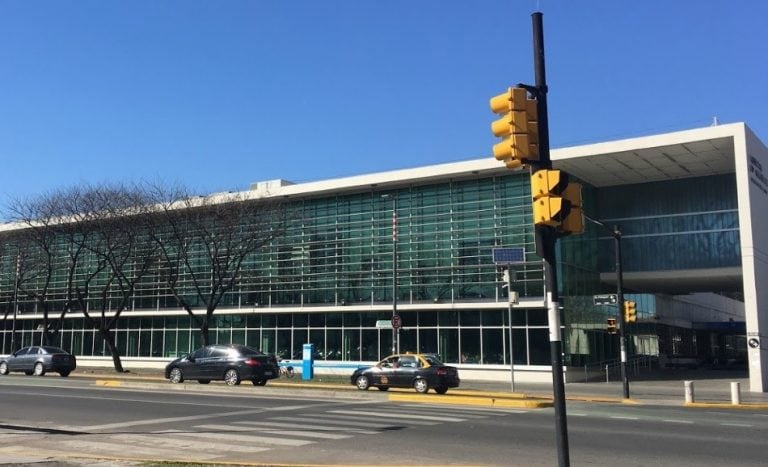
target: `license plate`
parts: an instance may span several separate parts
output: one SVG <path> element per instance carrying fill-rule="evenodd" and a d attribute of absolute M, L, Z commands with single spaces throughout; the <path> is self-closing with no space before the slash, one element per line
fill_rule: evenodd
<path fill-rule="evenodd" d="M 272 376 L 273 373 L 270 371 L 265 371 L 264 374 L 266 376 Z"/>

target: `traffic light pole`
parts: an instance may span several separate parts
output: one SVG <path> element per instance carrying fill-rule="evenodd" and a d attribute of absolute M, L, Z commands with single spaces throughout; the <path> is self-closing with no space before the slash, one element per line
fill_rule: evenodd
<path fill-rule="evenodd" d="M 559 301 L 557 286 L 555 247 L 557 236 L 555 228 L 536 225 L 535 230 L 536 249 L 539 256 L 544 260 L 545 299 L 548 311 L 549 330 L 555 416 L 556 422 L 556 438 L 559 466 L 570 466 L 565 398 Z M 536 12 L 532 14 L 535 76 L 535 87 L 520 85 L 534 94 L 537 101 L 539 140 L 539 161 L 530 161 L 531 173 L 541 169 L 551 169 L 548 127 L 547 98 L 547 91 L 544 54 L 543 21 L 543 13 Z"/>
<path fill-rule="evenodd" d="M 612 233 L 615 241 L 615 252 L 617 288 L 617 302 L 619 309 L 620 328 L 619 329 L 621 372 L 623 387 L 623 396 L 626 400 L 630 397 L 627 367 L 627 353 L 626 330 L 627 322 L 624 310 L 625 304 L 623 290 L 623 276 L 622 263 L 621 240 L 621 232 L 617 226 L 614 226 Z"/>

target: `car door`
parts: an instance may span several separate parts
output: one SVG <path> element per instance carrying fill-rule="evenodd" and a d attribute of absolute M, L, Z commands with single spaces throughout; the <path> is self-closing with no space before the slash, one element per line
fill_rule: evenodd
<path fill-rule="evenodd" d="M 183 366 L 182 370 L 186 379 L 204 379 L 203 370 L 203 366 L 205 363 L 205 357 L 207 356 L 209 349 L 206 347 L 198 349 L 192 352 Z"/>
<path fill-rule="evenodd" d="M 11 355 L 11 358 L 8 359 L 8 365 L 9 371 L 18 371 L 23 369 L 24 360 L 30 348 L 28 347 L 20 349 Z"/>
<path fill-rule="evenodd" d="M 202 367 L 202 371 L 206 379 L 222 379 L 225 369 L 228 365 L 230 352 L 230 349 L 226 347 L 219 347 L 218 346 L 210 348 L 210 353 L 206 356 L 205 361 Z"/>
<path fill-rule="evenodd" d="M 399 356 L 389 356 L 374 367 L 374 370 L 371 375 L 372 377 L 372 384 L 377 385 L 388 386 L 394 383 L 393 377 L 398 364 Z"/>
<path fill-rule="evenodd" d="M 402 387 L 410 387 L 418 371 L 418 361 L 415 355 L 402 355 L 399 360 L 394 371 L 393 377 L 394 385 Z"/>
<path fill-rule="evenodd" d="M 35 363 L 37 359 L 40 352 L 40 348 L 38 346 L 34 346 L 29 348 L 28 352 L 24 355 L 22 357 L 19 363 L 19 369 L 23 371 L 32 371 Z"/>

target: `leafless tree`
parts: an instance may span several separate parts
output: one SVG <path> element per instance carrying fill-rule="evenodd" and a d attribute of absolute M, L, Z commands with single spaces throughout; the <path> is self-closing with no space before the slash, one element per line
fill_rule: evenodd
<path fill-rule="evenodd" d="M 244 262 L 255 255 L 273 240 L 284 234 L 286 214 L 281 201 L 267 197 L 257 198 L 248 192 L 213 195 L 203 197 L 190 195 L 184 188 L 168 188 L 157 185 L 150 188 L 159 214 L 155 219 L 157 225 L 149 230 L 158 248 L 162 263 L 161 277 L 170 292 L 199 328 L 204 346 L 210 343 L 209 330 L 214 312 L 227 294 L 233 291 L 241 277 Z M 205 314 L 195 314 L 195 308 L 205 310 Z"/>
<path fill-rule="evenodd" d="M 78 311 L 82 312 L 86 322 L 92 326 L 103 340 L 112 357 L 115 371 L 124 372 L 119 351 L 115 344 L 113 329 L 124 310 L 128 308 L 138 285 L 157 261 L 156 246 L 147 234 L 150 205 L 144 195 L 144 191 L 137 187 L 120 185 L 107 187 L 102 185 L 75 192 L 67 200 L 67 209 L 73 222 L 68 225 L 76 228 L 69 237 L 73 243 L 69 248 L 78 254 L 71 280 L 74 302 L 78 304 Z"/>
<path fill-rule="evenodd" d="M 27 298 L 35 302 L 37 309 L 41 311 L 43 316 L 42 343 L 46 345 L 54 341 L 64 315 L 63 307 L 59 319 L 50 319 L 51 299 L 51 284 L 59 266 L 56 262 L 59 258 L 57 249 L 60 245 L 60 225 L 63 214 L 61 202 L 65 193 L 56 191 L 36 198 L 19 199 L 12 201 L 8 208 L 11 222 L 18 224 L 20 228 L 13 230 L 10 236 L 10 243 L 15 244 L 16 252 L 17 292 Z"/>

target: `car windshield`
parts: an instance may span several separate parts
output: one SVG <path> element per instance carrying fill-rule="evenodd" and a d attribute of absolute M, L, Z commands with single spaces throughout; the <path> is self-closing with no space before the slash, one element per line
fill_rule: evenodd
<path fill-rule="evenodd" d="M 442 366 L 443 362 L 435 355 L 431 354 L 427 354 L 422 357 L 432 366 Z"/>

